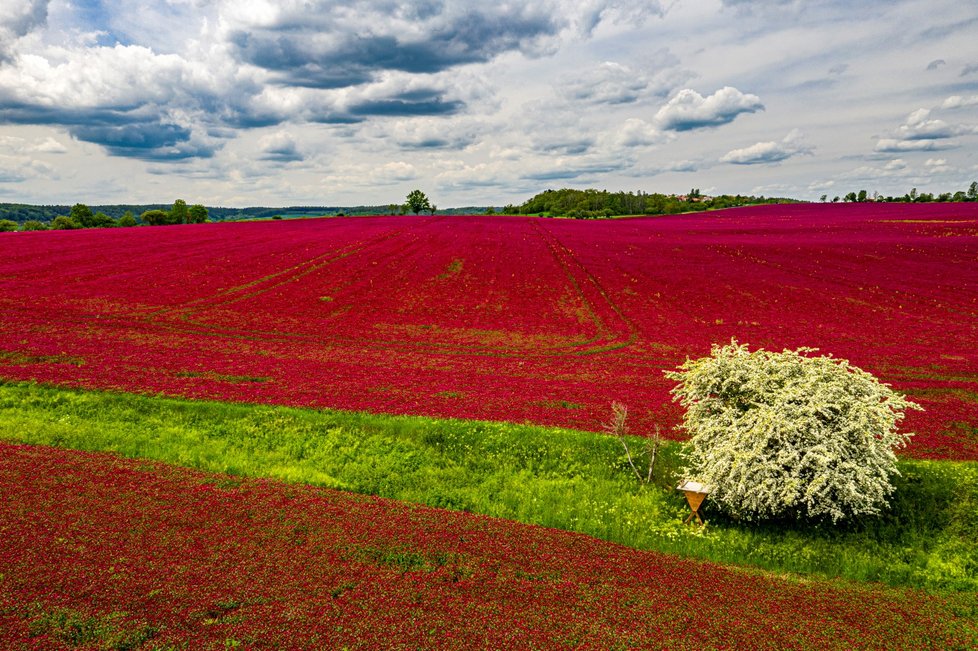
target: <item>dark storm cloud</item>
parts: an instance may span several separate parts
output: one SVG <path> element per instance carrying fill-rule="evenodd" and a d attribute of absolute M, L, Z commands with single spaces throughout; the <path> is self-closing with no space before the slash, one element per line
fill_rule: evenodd
<path fill-rule="evenodd" d="M 282 151 L 274 152 L 268 151 L 260 157 L 260 160 L 272 162 L 286 163 L 291 162 L 295 162 L 304 160 L 304 156 L 298 152 L 293 147 L 291 151 Z"/>
<path fill-rule="evenodd" d="M 361 123 L 365 121 L 364 117 L 351 115 L 345 112 L 338 112 L 330 110 L 320 111 L 314 110 L 305 118 L 310 122 L 319 124 L 336 125 L 351 125 Z"/>
<path fill-rule="evenodd" d="M 586 153 L 591 150 L 595 143 L 593 139 L 585 137 L 575 137 L 573 136 L 562 138 L 558 135 L 550 140 L 542 140 L 534 143 L 534 148 L 538 151 L 545 153 L 555 154 L 578 155 Z"/>
<path fill-rule="evenodd" d="M 426 89 L 402 92 L 387 98 L 361 101 L 352 105 L 349 109 L 349 114 L 354 117 L 373 116 L 407 116 L 448 115 L 456 113 L 464 108 L 464 103 L 456 100 L 446 100 L 440 91 Z"/>
<path fill-rule="evenodd" d="M 345 3 L 320 2 L 300 20 L 286 15 L 273 26 L 235 30 L 229 39 L 241 60 L 274 72 L 278 83 L 319 88 L 339 88 L 359 85 L 372 81 L 380 71 L 397 71 L 415 74 L 438 73 L 460 65 L 489 61 L 503 52 L 524 49 L 540 38 L 556 35 L 563 26 L 557 15 L 542 7 L 531 10 L 519 3 L 498 7 L 491 5 L 476 10 L 450 11 L 441 3 L 426 3 L 423 11 L 400 9 L 400 15 L 388 20 L 384 14 L 391 10 L 390 3 L 373 2 Z M 411 29 L 398 29 L 397 17 L 404 19 Z"/>
<path fill-rule="evenodd" d="M 260 145 L 262 154 L 260 157 L 261 160 L 280 163 L 286 163 L 304 160 L 304 156 L 298 149 L 295 139 L 288 132 L 279 132 L 263 139 Z"/>
<path fill-rule="evenodd" d="M 192 158 L 209 158 L 214 155 L 216 147 L 191 143 L 192 132 L 188 129 L 179 125 L 157 122 L 117 125 L 76 125 L 68 128 L 69 133 L 79 140 L 100 145 L 111 155 L 153 161 L 174 161 Z"/>
<path fill-rule="evenodd" d="M 109 125 L 76 125 L 69 128 L 70 133 L 80 140 L 99 144 L 107 148 L 127 151 L 140 150 L 149 150 L 172 146 L 190 139 L 191 134 L 190 130 L 173 124 L 152 123 Z"/>
<path fill-rule="evenodd" d="M 63 126 L 75 139 L 103 146 L 109 154 L 115 156 L 164 161 L 198 157 L 210 158 L 216 149 L 213 145 L 191 144 L 192 131 L 188 128 L 169 122 L 150 111 L 94 108 L 74 109 L 32 106 L 17 102 L 5 105 L 0 101 L 0 124 L 34 124 Z"/>
<path fill-rule="evenodd" d="M 411 140 L 407 139 L 400 139 L 396 141 L 400 148 L 410 150 L 460 150 L 464 149 L 473 143 L 475 138 L 468 134 L 462 134 L 460 135 L 448 135 L 444 137 L 430 136 Z"/>
<path fill-rule="evenodd" d="M 6 101 L 0 96 L 0 124 L 18 124 L 61 125 L 65 126 L 80 125 L 112 125 L 134 120 L 126 117 L 131 109 L 118 107 L 106 108 L 79 108 L 73 109 L 66 107 L 37 106 L 17 101 Z"/>
<path fill-rule="evenodd" d="M 185 142 L 172 147 L 145 149 L 137 147 L 132 148 L 122 147 L 112 147 L 106 146 L 106 151 L 111 155 L 120 157 L 133 158 L 153 162 L 160 162 L 183 161 L 193 159 L 208 159 L 213 157 L 219 148 L 215 146 Z"/>
<path fill-rule="evenodd" d="M 454 142 L 446 138 L 440 138 L 433 137 L 412 141 L 398 141 L 398 145 L 405 149 L 419 149 L 417 150 L 432 149 L 461 148 L 464 146 Z"/>
<path fill-rule="evenodd" d="M 305 46 L 288 34 L 234 32 L 228 40 L 235 46 L 241 59 L 259 67 L 280 73 L 276 78 L 280 83 L 308 87 L 329 89 L 353 86 L 369 82 L 372 78 L 370 71 L 355 61 L 347 61 L 340 64 L 323 55 L 318 56 L 309 46 Z"/>

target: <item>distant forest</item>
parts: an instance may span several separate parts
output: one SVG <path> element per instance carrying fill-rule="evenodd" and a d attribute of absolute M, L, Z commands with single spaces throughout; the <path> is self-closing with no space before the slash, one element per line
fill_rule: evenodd
<path fill-rule="evenodd" d="M 389 206 L 367 206 L 351 208 L 342 207 L 300 206 L 283 208 L 255 207 L 241 208 L 207 207 L 209 220 L 216 221 L 258 219 L 269 219 L 276 216 L 284 218 L 346 214 L 375 214 L 388 212 Z M 6 219 L 21 223 L 32 220 L 43 222 L 50 222 L 60 215 L 68 215 L 73 207 L 66 205 L 35 205 L 8 203 L 0 203 L 0 219 Z M 169 204 L 114 204 L 110 205 L 94 205 L 90 208 L 95 212 L 100 212 L 114 219 L 120 219 L 127 212 L 137 216 L 149 211 L 171 209 Z"/>
<path fill-rule="evenodd" d="M 695 188 L 682 195 L 590 189 L 565 189 L 548 189 L 534 196 L 522 204 L 501 207 L 470 206 L 436 210 L 439 215 L 492 214 L 561 216 L 582 219 L 634 215 L 671 214 L 770 203 L 796 203 L 795 199 L 745 195 L 728 195 L 706 196 Z M 210 221 L 232 221 L 354 215 L 405 214 L 407 207 L 400 204 L 381 205 L 335 206 L 249 207 L 244 208 L 206 207 L 205 218 Z M 59 216 L 74 215 L 73 211 L 84 205 L 36 205 L 0 202 L 0 220 L 11 229 L 28 223 L 38 228 L 51 226 Z M 916 187 L 904 196 L 883 196 L 863 190 L 832 198 L 832 202 L 853 202 L 882 201 L 907 203 L 978 201 L 978 182 L 973 182 L 966 190 L 936 194 L 918 193 Z M 135 219 L 135 223 L 152 223 L 141 218 L 145 215 L 171 212 L 168 204 L 111 204 L 90 206 L 97 223 L 82 226 L 101 226 L 109 217 L 117 225 L 128 225 L 125 220 Z M 827 195 L 822 195 L 821 202 L 830 201 Z"/>
<path fill-rule="evenodd" d="M 477 214 L 531 214 L 585 218 L 607 217 L 630 214 L 667 214 L 764 203 L 786 203 L 795 201 L 791 199 L 736 195 L 704 196 L 695 189 L 684 195 L 649 194 L 642 192 L 609 192 L 605 190 L 583 190 L 561 189 L 542 192 L 519 206 L 508 205 L 502 208 L 471 206 L 437 210 L 437 214 L 446 215 Z M 346 216 L 403 213 L 405 209 L 399 204 L 344 207 L 338 206 L 249 207 L 243 208 L 206 207 L 209 221 L 231 221 L 332 216 Z M 0 203 L 0 220 L 8 220 L 21 224 L 28 222 L 52 223 L 58 216 L 69 215 L 74 207 L 65 205 L 37 205 Z M 166 211 L 171 207 L 165 204 L 113 204 L 90 206 L 91 211 L 118 220 L 127 214 L 139 217 L 149 212 Z"/>
<path fill-rule="evenodd" d="M 566 189 L 548 190 L 538 194 L 519 206 L 509 205 L 502 209 L 503 214 L 562 216 L 581 219 L 609 217 L 625 215 L 649 215 L 672 214 L 768 203 L 797 203 L 797 200 L 786 198 L 766 198 L 762 196 L 729 195 L 707 196 L 695 188 L 685 195 L 672 195 L 638 192 L 612 192 L 594 189 L 580 190 Z"/>

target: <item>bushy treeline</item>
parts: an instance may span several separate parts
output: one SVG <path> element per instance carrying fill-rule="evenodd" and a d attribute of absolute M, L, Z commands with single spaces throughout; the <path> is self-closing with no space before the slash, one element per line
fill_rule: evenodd
<path fill-rule="evenodd" d="M 595 218 L 625 215 L 646 215 L 669 214 L 768 203 L 787 203 L 795 200 L 782 198 L 766 198 L 762 196 L 728 195 L 706 196 L 695 188 L 685 195 L 669 195 L 657 193 L 611 191 L 592 189 L 581 190 L 564 188 L 559 190 L 547 190 L 538 194 L 519 206 L 508 205 L 502 209 L 503 214 L 545 215 L 578 218 Z"/>
<path fill-rule="evenodd" d="M 978 202 L 978 181 L 971 183 L 967 190 L 959 190 L 955 192 L 945 192 L 937 194 L 923 192 L 919 194 L 917 188 L 913 188 L 907 193 L 902 196 L 883 196 L 876 192 L 871 195 L 864 189 L 851 192 L 841 197 L 842 202 L 891 202 L 914 203 L 945 202 Z M 840 201 L 840 196 L 836 195 L 831 201 L 836 204 Z M 828 202 L 828 195 L 821 195 L 821 202 Z"/>
<path fill-rule="evenodd" d="M 251 207 L 240 208 L 218 207 L 206 207 L 209 221 L 232 221 L 299 218 L 348 215 L 346 216 L 388 214 L 392 211 L 389 205 L 362 205 L 358 206 L 325 206 Z M 7 226 L 9 230 L 16 230 L 27 222 L 36 222 L 48 226 L 59 216 L 69 216 L 72 207 L 65 205 L 35 205 L 8 203 L 0 203 L 0 220 L 14 222 L 14 227 Z M 117 221 L 128 213 L 137 218 L 149 211 L 160 211 L 169 212 L 172 207 L 165 204 L 115 204 L 90 206 L 94 214 L 103 214 Z M 438 214 L 457 215 L 481 213 L 486 210 L 484 206 L 437 209 Z"/>
<path fill-rule="evenodd" d="M 73 207 L 68 205 L 36 205 L 9 203 L 0 203 L 0 218 L 20 223 L 28 221 L 50 222 L 60 215 L 69 215 Z M 112 205 L 96 205 L 90 207 L 93 213 L 102 213 L 118 221 L 127 212 L 137 216 L 148 210 L 159 209 L 169 209 L 169 205 L 163 204 L 137 205 L 133 204 L 114 204 Z"/>
<path fill-rule="evenodd" d="M 178 198 L 168 210 L 164 206 L 152 207 L 142 211 L 138 217 L 129 209 L 124 210 L 117 218 L 105 212 L 98 206 L 95 210 L 84 204 L 78 203 L 66 210 L 67 214 L 56 214 L 47 221 L 40 219 L 52 208 L 60 209 L 66 207 L 30 206 L 19 204 L 0 204 L 0 232 L 48 230 L 70 230 L 86 228 L 126 227 L 141 225 L 160 225 L 202 223 L 208 220 L 208 209 L 200 204 L 188 206 L 184 200 Z M 8 217 L 20 217 L 20 222 Z M 11 210 L 5 210 L 8 206 L 12 206 Z"/>

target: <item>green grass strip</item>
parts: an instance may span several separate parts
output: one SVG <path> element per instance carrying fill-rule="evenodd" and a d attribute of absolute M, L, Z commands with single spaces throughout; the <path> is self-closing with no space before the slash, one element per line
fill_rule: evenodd
<path fill-rule="evenodd" d="M 747 525 L 722 519 L 706 509 L 709 524 L 703 528 L 681 524 L 688 511 L 682 496 L 674 490 L 684 446 L 672 442 L 661 449 L 653 485 L 636 481 L 619 442 L 602 434 L 517 424 L 394 416 L 188 400 L 56 388 L 33 384 L 0 382 L 0 439 L 86 450 L 110 451 L 129 457 L 153 459 L 203 470 L 313 484 L 576 531 L 629 546 L 790 573 L 808 573 L 940 590 L 978 590 L 978 463 L 901 460 L 896 493 L 888 513 L 839 526 L 807 526 L 790 523 Z M 633 450 L 641 448 L 641 440 L 632 440 Z"/>

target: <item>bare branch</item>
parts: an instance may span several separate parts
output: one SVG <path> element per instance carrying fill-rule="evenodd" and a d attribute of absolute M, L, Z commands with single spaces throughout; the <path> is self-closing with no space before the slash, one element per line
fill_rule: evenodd
<path fill-rule="evenodd" d="M 612 402 L 611 406 L 612 412 L 612 419 L 604 428 L 610 434 L 616 437 L 621 443 L 625 451 L 630 466 L 639 482 L 643 482 L 642 476 L 636 466 L 625 438 L 628 432 L 627 421 L 628 412 L 627 408 L 624 404 L 617 402 Z M 643 480 L 647 483 L 651 482 L 652 469 L 652 465 L 650 464 L 648 476 L 649 480 Z M 654 464 L 654 454 L 652 462 Z"/>

